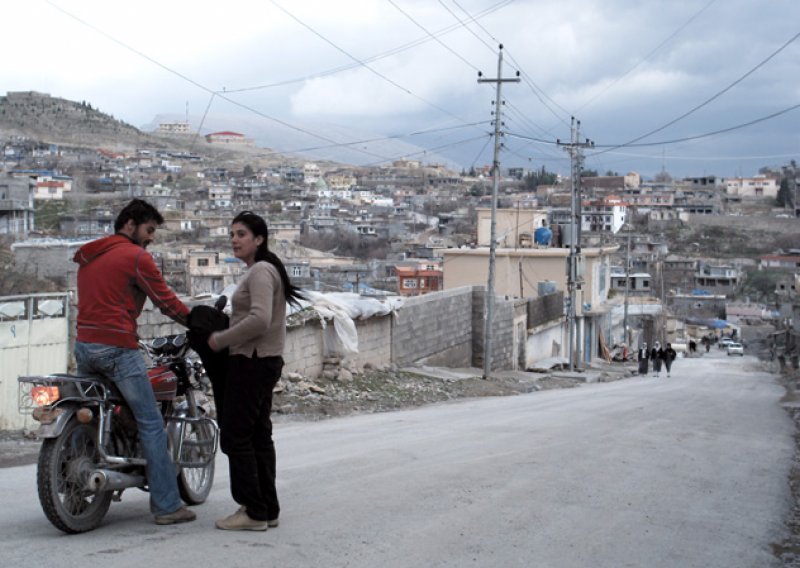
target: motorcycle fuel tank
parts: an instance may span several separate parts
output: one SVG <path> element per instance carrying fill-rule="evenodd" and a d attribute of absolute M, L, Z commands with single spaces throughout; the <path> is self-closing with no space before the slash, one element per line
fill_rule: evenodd
<path fill-rule="evenodd" d="M 159 365 L 148 369 L 148 376 L 157 401 L 166 401 L 174 399 L 176 395 L 178 383 L 178 379 L 174 372 L 166 365 Z"/>

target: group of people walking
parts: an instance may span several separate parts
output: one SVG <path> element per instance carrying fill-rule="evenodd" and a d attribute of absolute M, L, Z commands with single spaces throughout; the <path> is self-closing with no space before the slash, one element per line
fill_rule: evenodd
<path fill-rule="evenodd" d="M 268 229 L 263 217 L 247 210 L 234 217 L 229 231 L 232 254 L 246 265 L 245 273 L 231 299 L 232 313 L 227 328 L 204 334 L 203 343 L 209 352 L 225 353 L 223 371 L 213 382 L 221 436 L 221 449 L 228 456 L 231 494 L 239 509 L 214 524 L 218 529 L 259 531 L 278 526 L 280 509 L 275 485 L 276 461 L 270 416 L 273 389 L 281 374 L 286 333 L 286 305 L 302 298 L 300 290 L 292 284 L 281 260 L 267 248 Z M 146 463 L 151 509 L 156 524 L 165 525 L 194 521 L 197 515 L 182 504 L 161 417 L 138 345 L 137 320 L 148 297 L 163 314 L 180 324 L 192 328 L 193 312 L 170 289 L 147 249 L 164 219 L 154 206 L 140 199 L 133 199 L 119 214 L 115 222 L 115 234 L 91 242 L 78 249 L 74 259 L 78 265 L 78 310 L 75 354 L 79 373 L 104 375 L 118 387 L 134 414 Z"/>
<path fill-rule="evenodd" d="M 638 351 L 638 370 L 640 375 L 647 375 L 650 362 L 652 362 L 652 373 L 654 377 L 659 377 L 663 365 L 666 371 L 667 377 L 671 376 L 671 370 L 672 364 L 677 356 L 676 351 L 672 348 L 671 343 L 667 343 L 664 348 L 657 340 L 650 350 L 645 342 Z"/>

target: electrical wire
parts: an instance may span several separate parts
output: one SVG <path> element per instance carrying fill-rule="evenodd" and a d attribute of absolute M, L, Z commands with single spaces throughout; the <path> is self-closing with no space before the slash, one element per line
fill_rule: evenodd
<path fill-rule="evenodd" d="M 334 140 L 269 115 L 242 103 L 234 100 L 218 91 L 213 90 L 192 79 L 184 74 L 165 65 L 159 61 L 132 47 L 111 35 L 48 0 L 43 1 L 49 5 L 70 18 L 91 29 L 115 43 L 192 85 L 212 95 L 216 94 L 220 98 L 232 104 L 252 113 L 296 131 L 330 143 L 337 143 Z M 361 149 L 357 151 L 373 157 L 388 159 L 377 154 Z"/>
<path fill-rule="evenodd" d="M 730 132 L 751 126 L 785 114 L 800 108 L 800 104 L 796 104 L 765 116 L 743 123 L 722 129 L 702 134 L 675 139 L 649 143 L 613 145 L 595 145 L 595 147 L 610 148 L 589 155 L 595 156 L 609 152 L 624 147 L 639 147 L 658 146 L 685 142 L 713 136 Z"/>
<path fill-rule="evenodd" d="M 467 121 L 455 115 L 446 109 L 423 98 L 375 69 L 362 60 L 359 59 L 342 48 L 289 11 L 275 0 L 268 0 L 275 6 L 303 27 L 332 47 L 357 63 L 386 82 L 405 93 L 421 101 L 427 105 L 439 111 L 464 123 L 468 122 Z"/>
<path fill-rule="evenodd" d="M 489 124 L 491 121 L 483 121 L 447 127 L 417 131 L 406 134 L 398 135 L 393 135 L 360 140 L 344 143 L 294 149 L 284 151 L 287 153 L 298 153 L 321 150 L 336 147 L 341 147 L 399 139 L 410 138 L 410 137 L 447 131 L 476 126 L 482 124 Z M 279 152 L 272 152 L 275 154 Z"/>
<path fill-rule="evenodd" d="M 486 134 L 462 140 L 423 150 L 409 154 L 400 154 L 395 157 L 396 158 L 416 156 L 434 152 L 452 147 L 454 147 L 468 143 L 477 140 L 482 139 Z M 364 164 L 365 167 L 373 166 L 382 162 L 374 162 L 376 163 Z M 392 160 L 381 160 L 384 161 L 394 161 Z"/>
<path fill-rule="evenodd" d="M 429 36 L 452 54 L 474 70 L 476 71 L 480 71 L 480 69 L 467 60 L 460 54 L 455 51 L 437 37 L 418 22 L 409 14 L 394 2 L 394 0 L 385 0 L 399 11 Z"/>
<path fill-rule="evenodd" d="M 552 114 L 561 122 L 569 126 L 565 118 L 556 113 L 544 99 L 548 100 L 569 116 L 575 115 L 562 107 L 555 101 L 547 95 L 545 91 L 538 86 L 527 73 L 525 73 L 509 51 L 506 51 L 510 61 L 520 72 L 520 76 L 533 93 L 548 111 Z M 482 30 L 498 45 L 501 43 L 486 28 L 455 0 L 453 2 L 467 17 L 470 21 L 475 23 Z M 448 8 L 444 4 L 442 0 L 438 2 L 443 6 L 460 22 L 460 18 Z M 470 30 L 472 34 L 488 47 L 493 49 L 476 34 Z M 464 24 L 468 30 L 470 29 Z"/>
<path fill-rule="evenodd" d="M 700 9 L 696 12 L 672 33 L 661 42 L 630 68 L 583 104 L 576 109 L 576 113 L 585 108 L 617 84 L 623 79 L 629 75 L 643 63 L 649 59 L 658 51 L 688 26 L 712 5 L 717 0 L 711 0 Z"/>
<path fill-rule="evenodd" d="M 643 139 L 646 138 L 671 126 L 709 104 L 740 83 L 768 62 L 796 40 L 800 36 L 800 32 L 798 32 L 767 57 L 723 89 L 696 106 L 660 127 L 635 138 L 624 144 L 619 145 L 614 148 L 629 147 Z"/>
<path fill-rule="evenodd" d="M 359 67 L 360 63 L 352 63 L 314 74 L 293 79 L 289 79 L 274 83 L 262 85 L 227 90 L 228 93 L 234 93 L 278 87 L 328 76 Z M 376 55 L 363 59 L 364 62 L 371 63 L 403 52 L 428 42 L 432 38 L 428 37 L 424 37 L 396 47 Z M 475 19 L 481 18 L 494 12 L 513 2 L 515 0 L 503 0 L 477 13 Z M 441 29 L 432 34 L 437 38 L 447 34 L 462 27 L 462 24 L 456 23 Z"/>

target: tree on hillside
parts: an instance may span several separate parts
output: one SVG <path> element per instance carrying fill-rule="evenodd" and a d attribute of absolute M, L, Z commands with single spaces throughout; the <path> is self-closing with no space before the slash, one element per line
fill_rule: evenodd
<path fill-rule="evenodd" d="M 658 183 L 668 183 L 673 181 L 672 177 L 666 170 L 662 170 L 654 176 L 654 181 Z"/>
<path fill-rule="evenodd" d="M 525 188 L 530 191 L 534 191 L 539 185 L 552 185 L 557 183 L 557 174 L 547 171 L 543 165 L 540 170 L 528 172 L 524 179 Z"/>
<path fill-rule="evenodd" d="M 580 177 L 599 177 L 598 172 L 597 170 L 593 169 L 585 169 L 580 172 Z"/>

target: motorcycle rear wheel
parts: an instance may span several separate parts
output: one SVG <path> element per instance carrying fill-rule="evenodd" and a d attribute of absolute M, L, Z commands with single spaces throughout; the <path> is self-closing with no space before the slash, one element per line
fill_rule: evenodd
<path fill-rule="evenodd" d="M 204 503 L 210 493 L 213 483 L 215 471 L 214 455 L 204 467 L 182 467 L 178 475 L 178 484 L 180 495 L 184 502 L 190 505 L 195 505 Z M 215 434 L 212 424 L 205 422 L 187 423 L 183 433 L 183 457 L 191 461 L 201 461 L 201 457 L 206 456 L 213 451 Z"/>
<path fill-rule="evenodd" d="M 58 437 L 44 440 L 40 451 L 37 472 L 37 484 L 40 503 L 47 518 L 55 527 L 69 534 L 77 534 L 95 529 L 100 523 L 109 509 L 112 498 L 112 492 L 95 493 L 86 489 L 86 482 L 90 473 L 94 470 L 96 461 L 96 429 L 94 425 L 80 423 L 73 417 Z"/>

